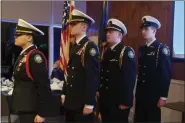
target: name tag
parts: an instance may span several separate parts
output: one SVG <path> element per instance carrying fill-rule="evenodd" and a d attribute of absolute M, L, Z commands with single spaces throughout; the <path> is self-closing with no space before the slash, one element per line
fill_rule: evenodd
<path fill-rule="evenodd" d="M 111 59 L 110 62 L 112 62 L 119 61 L 117 59 Z"/>
<path fill-rule="evenodd" d="M 147 54 L 148 56 L 155 55 L 155 52 L 149 52 L 151 53 Z"/>

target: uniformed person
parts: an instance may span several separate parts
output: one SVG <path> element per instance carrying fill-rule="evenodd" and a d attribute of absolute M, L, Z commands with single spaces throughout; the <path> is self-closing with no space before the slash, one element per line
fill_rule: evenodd
<path fill-rule="evenodd" d="M 15 82 L 14 89 L 12 97 L 12 107 L 13 111 L 19 115 L 19 117 L 20 123 L 44 122 L 46 116 L 50 116 L 49 104 L 50 104 L 49 100 L 51 100 L 50 96 L 51 98 L 50 82 L 48 78 L 48 74 L 47 65 L 45 57 L 40 51 L 36 50 L 36 46 L 33 43 L 33 36 L 38 35 L 44 35 L 44 33 L 40 30 L 29 23 L 19 18 L 18 23 L 18 24 L 16 28 L 15 39 L 15 45 L 19 46 L 23 49 L 18 58 L 14 66 L 14 74 Z"/>
<path fill-rule="evenodd" d="M 62 95 L 62 101 L 66 110 L 65 112 L 65 116 L 66 122 L 91 122 L 94 120 L 94 116 L 93 110 L 95 106 L 96 100 L 95 101 L 96 91 L 98 87 L 99 75 L 99 54 L 98 47 L 91 41 L 90 41 L 86 35 L 87 30 L 89 26 L 95 22 L 92 18 L 82 12 L 78 10 L 74 9 L 72 12 L 72 18 L 70 22 L 70 25 L 71 35 L 75 37 L 76 39 L 75 44 L 72 45 L 70 49 L 70 56 L 68 64 L 67 72 L 68 74 L 64 89 L 64 95 Z"/>
<path fill-rule="evenodd" d="M 139 48 L 138 71 L 138 75 L 136 93 L 136 102 L 135 117 L 135 121 L 138 122 L 160 122 L 161 120 L 161 112 L 160 108 L 164 106 L 166 103 L 166 99 L 167 99 L 170 82 L 171 76 L 171 63 L 170 52 L 168 48 L 165 44 L 160 43 L 159 40 L 157 40 L 155 36 L 157 31 L 161 26 L 160 22 L 155 18 L 151 16 L 144 16 L 142 19 L 142 26 L 141 24 L 142 35 L 146 42 L 146 45 L 144 45 Z"/>
<path fill-rule="evenodd" d="M 136 79 L 136 60 L 134 51 L 131 47 L 123 45 L 122 38 L 127 34 L 127 30 L 124 24 L 120 21 L 116 19 L 110 19 L 109 18 L 108 23 L 106 30 L 107 43 L 103 47 L 103 52 L 101 58 L 101 66 L 100 71 L 101 69 L 100 75 L 101 75 L 100 79 L 99 100 L 100 105 L 99 106 L 102 119 L 103 122 L 128 122 L 128 116 L 131 108 L 133 104 L 133 95 L 134 97 L 133 91 Z"/>

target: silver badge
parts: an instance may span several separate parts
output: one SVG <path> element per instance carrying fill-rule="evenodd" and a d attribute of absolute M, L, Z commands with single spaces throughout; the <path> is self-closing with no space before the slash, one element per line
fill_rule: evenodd
<path fill-rule="evenodd" d="M 96 51 L 95 48 L 91 48 L 90 50 L 90 54 L 91 56 L 95 56 L 96 55 Z"/>
<path fill-rule="evenodd" d="M 128 55 L 130 58 L 134 58 L 134 54 L 131 50 L 130 52 L 129 50 Z"/>
<path fill-rule="evenodd" d="M 34 62 L 41 63 L 43 61 L 40 55 L 35 55 L 34 60 L 36 61 Z"/>

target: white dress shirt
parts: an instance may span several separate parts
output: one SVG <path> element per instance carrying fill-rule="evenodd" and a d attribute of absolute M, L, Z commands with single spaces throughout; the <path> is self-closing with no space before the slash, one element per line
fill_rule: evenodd
<path fill-rule="evenodd" d="M 150 42 L 148 43 L 146 42 L 147 47 L 149 47 L 155 40 L 156 42 L 156 38 L 154 39 Z"/>
<path fill-rule="evenodd" d="M 110 47 L 112 51 L 120 42 L 119 42 Z"/>
<path fill-rule="evenodd" d="M 76 41 L 77 44 L 79 44 L 81 40 L 85 37 L 86 37 L 86 34 L 83 35 L 78 39 Z"/>
<path fill-rule="evenodd" d="M 35 45 L 33 45 L 33 44 L 29 46 L 21 51 L 20 55 L 23 53 L 29 48 Z"/>

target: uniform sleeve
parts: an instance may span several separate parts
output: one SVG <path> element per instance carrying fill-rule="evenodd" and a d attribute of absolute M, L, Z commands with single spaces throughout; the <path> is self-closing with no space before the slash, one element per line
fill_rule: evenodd
<path fill-rule="evenodd" d="M 66 91 L 67 83 L 64 79 L 63 89 L 62 92 L 63 90 L 62 95 L 66 95 Z"/>
<path fill-rule="evenodd" d="M 134 52 L 131 48 L 127 47 L 124 53 L 122 63 L 121 71 L 123 76 L 122 75 L 121 86 L 120 101 L 121 101 L 120 104 L 131 107 L 133 104 L 133 96 L 134 96 L 133 92 L 136 80 L 136 58 Z"/>
<path fill-rule="evenodd" d="M 98 88 L 99 82 L 99 73 L 100 59 L 98 47 L 93 43 L 90 42 L 87 46 L 86 48 L 84 60 L 85 70 L 85 104 L 88 105 L 95 105 L 95 98 L 96 92 Z"/>
<path fill-rule="evenodd" d="M 159 58 L 159 63 L 160 79 L 160 97 L 166 97 L 167 99 L 170 83 L 172 74 L 171 67 L 171 63 L 170 52 L 166 46 L 162 46 L 160 49 Z"/>
<path fill-rule="evenodd" d="M 30 70 L 31 74 L 33 77 L 33 79 L 36 84 L 38 96 L 38 115 L 44 117 L 48 116 L 50 115 L 49 104 L 52 104 L 49 101 L 51 100 L 51 96 L 50 81 L 48 77 L 48 71 L 46 67 L 46 62 L 45 64 L 44 58 L 41 54 L 33 52 L 30 57 Z"/>

